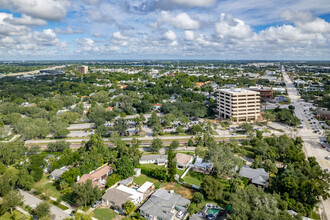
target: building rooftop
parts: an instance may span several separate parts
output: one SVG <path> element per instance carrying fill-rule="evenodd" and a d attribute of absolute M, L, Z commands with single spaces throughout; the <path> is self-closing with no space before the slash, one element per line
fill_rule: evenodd
<path fill-rule="evenodd" d="M 247 89 L 241 88 L 230 88 L 228 89 L 219 89 L 218 91 L 226 92 L 229 93 L 233 94 L 246 93 L 255 94 L 259 94 L 259 92 L 253 91 Z"/>
<path fill-rule="evenodd" d="M 167 155 L 155 154 L 151 154 L 147 155 L 141 155 L 143 156 L 139 159 L 142 161 L 147 160 L 156 160 L 163 159 L 167 160 L 168 156 Z"/>
<path fill-rule="evenodd" d="M 189 204 L 190 204 L 190 200 L 186 199 L 179 195 L 169 191 L 162 189 L 158 189 L 140 208 L 144 213 L 148 213 L 151 216 L 157 216 L 159 220 L 160 219 L 166 220 L 170 220 L 172 219 L 174 214 L 170 211 L 174 208 L 174 206 L 178 208 L 179 209 L 185 207 Z"/>
<path fill-rule="evenodd" d="M 144 193 L 154 184 L 148 181 L 146 181 L 142 186 L 137 189 L 138 192 Z"/>
<path fill-rule="evenodd" d="M 176 154 L 176 159 L 177 163 L 178 163 L 185 166 L 190 162 L 191 162 L 191 161 L 193 157 L 190 155 L 179 153 Z"/>
<path fill-rule="evenodd" d="M 249 179 L 251 179 L 251 182 L 255 184 L 261 185 L 265 186 L 269 178 L 269 173 L 264 170 L 263 168 L 253 169 L 248 166 L 243 166 L 239 173 L 240 175 Z"/>

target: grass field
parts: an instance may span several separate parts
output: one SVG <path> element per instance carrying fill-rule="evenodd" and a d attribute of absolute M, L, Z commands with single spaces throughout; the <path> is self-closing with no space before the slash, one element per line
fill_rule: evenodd
<path fill-rule="evenodd" d="M 60 198 L 61 196 L 61 194 L 56 188 L 53 184 L 48 178 L 49 175 L 44 175 L 41 180 L 35 183 L 34 187 L 41 187 L 43 188 L 43 192 L 47 193 L 45 194 L 51 196 L 55 198 Z"/>
<path fill-rule="evenodd" d="M 174 190 L 175 193 L 179 194 L 184 197 L 190 199 L 192 199 L 193 195 L 196 191 L 188 188 L 183 187 L 183 186 L 178 183 L 172 182 L 168 182 L 164 184 L 162 188 L 168 190 Z"/>
<path fill-rule="evenodd" d="M 94 217 L 100 220 L 110 220 L 115 218 L 118 214 L 112 210 L 110 209 L 95 209 L 94 212 Z"/>
<path fill-rule="evenodd" d="M 152 182 L 155 186 L 157 189 L 161 183 L 159 180 L 155 179 L 154 179 L 143 174 L 142 174 L 138 177 L 134 177 L 134 182 L 139 185 L 141 186 L 143 184 L 147 181 Z"/>
<path fill-rule="evenodd" d="M 200 186 L 203 181 L 205 175 L 202 173 L 195 172 L 191 170 L 189 170 L 189 171 L 183 179 L 186 183 L 191 184 L 198 186 Z"/>
<path fill-rule="evenodd" d="M 176 169 L 176 172 L 179 176 L 180 178 L 181 176 L 184 172 L 186 170 Z"/>
<path fill-rule="evenodd" d="M 160 166 L 156 164 L 142 164 L 139 166 L 148 168 L 152 169 L 155 169 L 164 168 L 164 166 Z"/>

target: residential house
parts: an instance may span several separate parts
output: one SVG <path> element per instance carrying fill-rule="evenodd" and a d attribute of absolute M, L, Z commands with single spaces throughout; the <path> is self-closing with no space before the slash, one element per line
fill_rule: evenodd
<path fill-rule="evenodd" d="M 144 194 L 145 196 L 146 197 L 150 195 L 151 193 L 152 191 L 153 193 L 155 186 L 154 188 L 154 184 L 148 181 L 146 181 L 143 185 L 138 188 L 137 191 Z"/>
<path fill-rule="evenodd" d="M 123 205 L 128 201 L 129 201 L 133 202 L 136 206 L 140 204 L 143 200 L 144 198 L 144 194 L 139 192 L 136 190 L 123 185 L 119 185 L 118 187 L 108 189 L 104 195 L 102 197 L 102 204 L 106 206 L 108 206 L 122 213 L 123 213 Z"/>
<path fill-rule="evenodd" d="M 61 167 L 63 168 L 53 170 L 50 174 L 49 177 L 51 180 L 57 180 L 61 177 L 64 172 L 69 170 L 66 166 L 65 167 Z"/>
<path fill-rule="evenodd" d="M 197 82 L 196 84 L 195 82 L 195 86 L 200 87 L 204 85 L 204 83 L 202 82 Z"/>
<path fill-rule="evenodd" d="M 166 155 L 155 154 L 152 154 L 148 155 L 142 155 L 142 156 L 139 161 L 140 164 L 152 164 L 163 165 L 167 164 L 168 158 L 168 156 Z"/>
<path fill-rule="evenodd" d="M 144 218 L 148 220 L 155 220 L 160 219 L 164 220 L 183 219 L 187 217 L 188 213 L 186 212 L 189 205 L 191 201 L 185 198 L 180 195 L 176 194 L 172 191 L 168 191 L 163 189 L 159 189 L 154 193 L 150 197 L 140 208 L 140 215 Z"/>
<path fill-rule="evenodd" d="M 108 107 L 107 106 L 106 111 L 113 111 L 114 109 L 114 107 Z"/>
<path fill-rule="evenodd" d="M 162 104 L 158 103 L 154 104 L 152 104 L 155 110 L 157 110 L 157 111 L 161 108 Z"/>
<path fill-rule="evenodd" d="M 88 174 L 84 174 L 81 178 L 78 176 L 77 181 L 79 183 L 85 183 L 88 179 L 92 181 L 93 185 L 93 186 L 97 186 L 100 188 L 104 188 L 105 186 L 106 181 L 107 177 L 113 173 L 113 168 L 107 165 L 105 165 Z"/>
<path fill-rule="evenodd" d="M 177 168 L 180 169 L 184 169 L 188 167 L 193 161 L 193 156 L 187 154 L 177 153 L 176 156 Z"/>
<path fill-rule="evenodd" d="M 121 90 L 122 89 L 124 89 L 128 86 L 125 84 L 124 84 L 120 85 Z"/>
<path fill-rule="evenodd" d="M 127 178 L 123 180 L 122 180 L 118 183 L 125 186 L 128 186 L 132 184 L 134 179 L 132 178 L 134 177 L 130 177 L 128 178 Z"/>
<path fill-rule="evenodd" d="M 245 177 L 251 181 L 251 183 L 265 187 L 267 185 L 269 178 L 269 172 L 267 172 L 262 168 L 253 169 L 246 165 L 244 166 L 243 166 L 239 173 L 241 176 Z"/>
<path fill-rule="evenodd" d="M 209 162 L 207 162 L 203 161 L 203 158 L 197 157 L 193 166 L 193 169 L 194 171 L 203 173 L 208 174 L 212 171 L 213 167 L 213 163 Z"/>

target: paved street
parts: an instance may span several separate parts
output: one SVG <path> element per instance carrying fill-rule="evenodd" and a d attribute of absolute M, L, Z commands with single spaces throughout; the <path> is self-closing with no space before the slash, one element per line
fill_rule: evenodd
<path fill-rule="evenodd" d="M 324 156 L 330 156 L 330 152 L 328 152 L 324 149 L 320 147 L 319 143 L 322 138 L 322 136 L 317 133 L 314 133 L 309 123 L 307 115 L 304 111 L 305 105 L 300 101 L 300 96 L 292 81 L 289 77 L 285 71 L 284 67 L 282 67 L 282 71 L 287 88 L 289 97 L 291 101 L 295 107 L 295 113 L 297 117 L 301 120 L 303 124 L 303 128 L 298 130 L 298 136 L 301 136 L 304 142 L 305 153 L 309 156 L 314 156 L 322 168 L 330 170 L 330 161 L 326 160 Z M 323 210 L 321 218 L 330 220 L 330 199 L 326 199 L 328 200 L 322 202 L 323 206 L 319 208 Z"/>
<path fill-rule="evenodd" d="M 20 194 L 24 196 L 24 203 L 25 205 L 29 205 L 30 207 L 35 208 L 42 200 L 27 192 L 22 190 L 19 190 Z M 55 206 L 51 204 L 51 216 L 52 220 L 61 220 L 65 218 L 69 217 L 69 214 L 64 211 L 56 206 Z"/>

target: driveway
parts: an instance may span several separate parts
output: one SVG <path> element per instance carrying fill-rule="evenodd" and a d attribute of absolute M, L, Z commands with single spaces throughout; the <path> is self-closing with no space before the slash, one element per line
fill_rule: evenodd
<path fill-rule="evenodd" d="M 42 200 L 31 194 L 25 191 L 21 190 L 19 190 L 20 194 L 24 196 L 24 203 L 25 205 L 29 205 L 30 207 L 35 208 L 38 204 L 42 202 Z M 68 213 L 65 212 L 61 209 L 51 204 L 50 203 L 51 207 L 50 212 L 51 210 L 51 219 L 54 220 L 61 220 L 65 218 L 70 217 Z"/>

